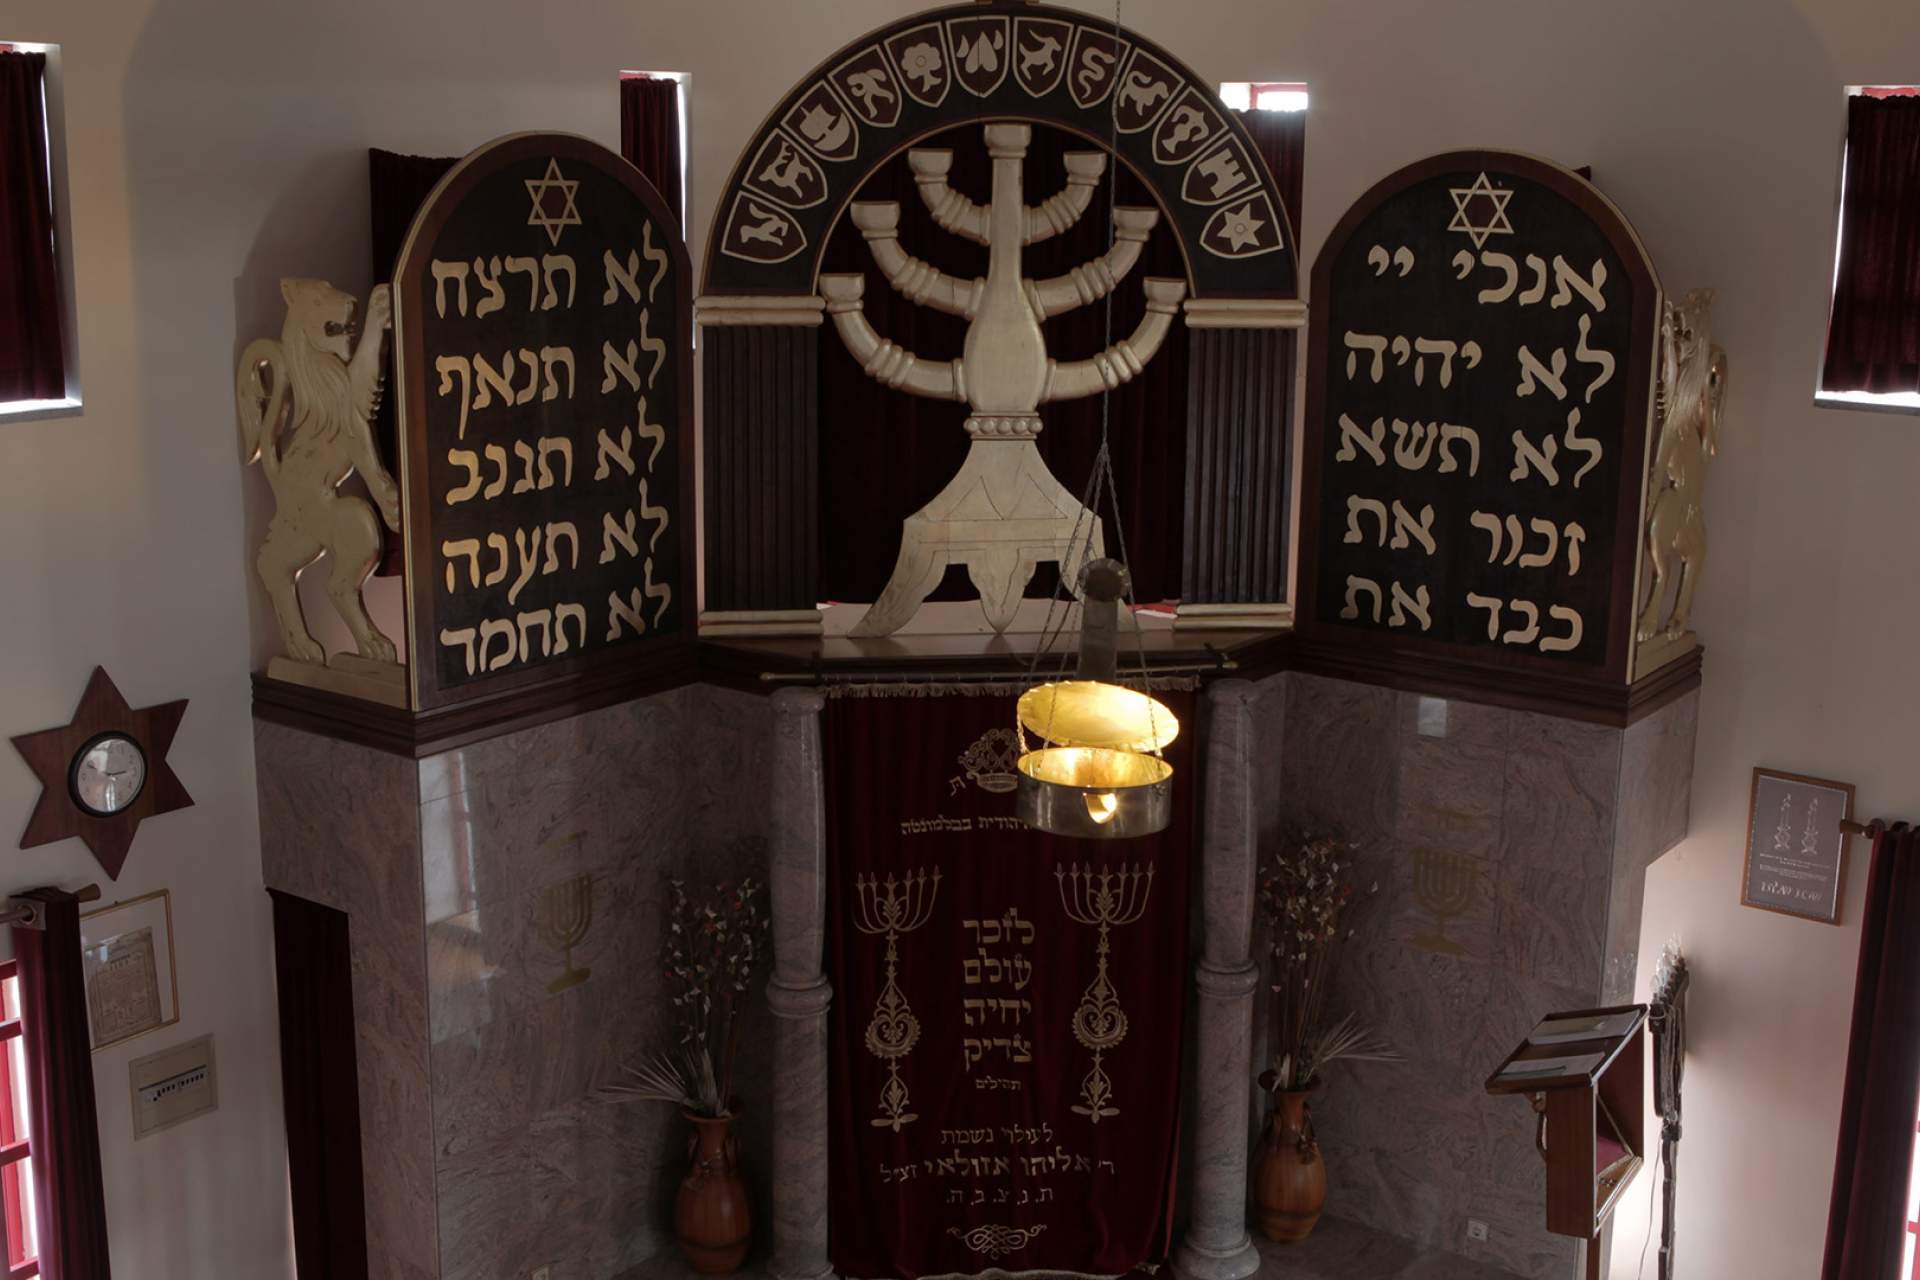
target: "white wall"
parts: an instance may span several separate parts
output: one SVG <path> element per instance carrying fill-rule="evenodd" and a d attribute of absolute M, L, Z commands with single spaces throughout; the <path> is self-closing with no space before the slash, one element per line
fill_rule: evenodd
<path fill-rule="evenodd" d="M 507 130 L 557 127 L 617 143 L 614 78 L 623 66 L 692 72 L 695 258 L 726 170 L 775 97 L 848 38 L 906 11 L 897 3 L 676 0 L 659 3 L 338 0 L 323 6 L 212 0 L 16 0 L 0 12 L 0 37 L 63 45 L 85 414 L 60 421 L 0 424 L 0 689 L 7 735 L 64 722 L 92 664 L 105 664 L 134 703 L 192 699 L 172 760 L 198 805 L 147 824 L 113 896 L 174 890 L 183 1025 L 96 1057 L 116 1273 L 145 1280 L 275 1277 L 289 1268 L 268 913 L 260 885 L 253 769 L 246 675 L 268 644 L 245 532 L 262 511 L 263 480 L 239 468 L 230 387 L 239 346 L 279 328 L 278 276 L 319 274 L 356 291 L 366 286 L 365 147 L 451 155 Z M 1736 906 L 1749 768 L 1759 762 L 1858 782 L 1863 812 L 1920 815 L 1920 794 L 1899 726 L 1920 710 L 1912 489 L 1920 471 L 1920 420 L 1811 407 L 1828 280 L 1843 85 L 1920 76 L 1920 18 L 1908 0 L 1611 0 L 1606 4 L 1302 0 L 1129 0 L 1124 17 L 1215 79 L 1300 79 L 1312 84 L 1304 236 L 1309 254 L 1346 203 L 1394 166 L 1440 149 L 1491 144 L 1585 165 L 1638 224 L 1671 288 L 1712 283 L 1734 380 L 1723 456 L 1710 481 L 1713 549 L 1697 615 L 1709 648 L 1691 839 L 1655 868 L 1645 924 L 1649 955 L 1669 933 L 1683 936 L 1697 972 L 1682 1195 L 1681 1274 L 1802 1280 L 1815 1273 L 1825 1216 L 1866 860 L 1855 859 L 1843 928 L 1804 924 Z M 134 1145 L 127 1130 L 126 1059 L 211 1029 L 220 1040 L 220 1113 Z M 83 848 L 73 842 L 9 856 L 0 889 L 101 879 Z M 23 763 L 0 751 L 0 820 L 24 826 L 36 787 Z M 1638 1254 L 1632 1209 L 1621 1223 L 1627 1272 Z"/>

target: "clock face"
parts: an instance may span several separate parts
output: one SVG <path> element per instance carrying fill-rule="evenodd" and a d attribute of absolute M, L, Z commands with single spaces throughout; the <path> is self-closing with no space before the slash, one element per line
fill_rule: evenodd
<path fill-rule="evenodd" d="M 138 797 L 146 780 L 147 764 L 144 753 L 136 742 L 123 734 L 107 733 L 92 739 L 75 756 L 71 767 L 70 782 L 73 797 L 82 810 L 95 816 L 110 816 L 126 810 Z"/>

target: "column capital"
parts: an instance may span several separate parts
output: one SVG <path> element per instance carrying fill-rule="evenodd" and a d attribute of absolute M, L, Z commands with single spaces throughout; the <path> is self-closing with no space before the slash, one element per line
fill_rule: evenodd
<path fill-rule="evenodd" d="M 824 708 L 826 703 L 825 693 L 815 687 L 787 687 L 778 690 L 772 694 L 770 700 L 777 715 L 798 717 L 818 715 Z"/>
<path fill-rule="evenodd" d="M 1195 979 L 1197 988 L 1203 995 L 1223 999 L 1239 999 L 1252 995 L 1257 988 L 1259 980 L 1259 967 L 1251 962 L 1241 966 L 1226 968 L 1214 966 L 1203 960 L 1196 966 Z"/>
<path fill-rule="evenodd" d="M 833 992 L 831 985 L 823 978 L 806 984 L 789 984 L 774 978 L 767 983 L 766 994 L 771 1012 L 777 1017 L 796 1020 L 816 1017 L 825 1014 L 831 1006 Z"/>

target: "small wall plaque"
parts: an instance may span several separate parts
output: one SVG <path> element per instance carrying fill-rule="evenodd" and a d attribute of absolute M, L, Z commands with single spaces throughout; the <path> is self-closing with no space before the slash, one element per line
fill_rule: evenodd
<path fill-rule="evenodd" d="M 217 1079 L 213 1038 L 211 1034 L 133 1061 L 129 1068 L 134 1133 L 137 1140 L 217 1109 Z"/>
<path fill-rule="evenodd" d="M 1743 905 L 1837 925 L 1844 884 L 1844 869 L 1850 838 L 1838 825 L 1852 816 L 1854 788 L 1851 784 L 1756 768 L 1753 774 L 1749 827 L 1741 899 Z"/>
<path fill-rule="evenodd" d="M 81 916 L 81 943 L 92 1046 L 95 1051 L 177 1022 L 179 1015 L 169 891 L 163 890 L 101 908 Z"/>

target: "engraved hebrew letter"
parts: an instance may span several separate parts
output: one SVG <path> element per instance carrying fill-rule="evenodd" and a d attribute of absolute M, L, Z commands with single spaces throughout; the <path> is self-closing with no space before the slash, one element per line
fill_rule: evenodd
<path fill-rule="evenodd" d="M 1460 249 L 1450 261 L 1456 272 L 1456 279 L 1463 281 L 1473 270 L 1475 262 L 1472 252 L 1466 249 Z"/>
<path fill-rule="evenodd" d="M 536 456 L 532 447 L 524 440 L 516 440 L 513 446 L 515 454 L 523 463 L 523 477 L 515 482 L 512 491 L 515 495 L 533 491 L 538 487 L 534 476 Z"/>
<path fill-rule="evenodd" d="M 1357 460 L 1356 444 L 1370 457 L 1375 465 L 1385 465 L 1385 455 L 1382 444 L 1386 428 L 1383 418 L 1375 418 L 1369 429 L 1364 431 L 1346 415 L 1342 414 L 1339 421 L 1341 437 L 1340 447 L 1335 456 L 1337 461 L 1347 462 Z"/>
<path fill-rule="evenodd" d="M 1477 294 L 1477 301 L 1481 304 L 1501 303 L 1512 297 L 1517 287 L 1519 270 L 1517 262 L 1511 255 L 1490 251 L 1483 251 L 1480 256 L 1481 265 L 1498 269 L 1504 273 L 1504 283 L 1498 287 L 1483 289 Z"/>
<path fill-rule="evenodd" d="M 635 366 L 638 356 L 638 345 L 632 340 L 628 340 L 624 357 L 615 349 L 610 341 L 603 341 L 603 380 L 600 390 L 602 394 L 610 393 L 621 379 L 625 380 L 630 390 L 639 390 L 641 381 Z"/>
<path fill-rule="evenodd" d="M 1397 335 L 1392 340 L 1390 348 L 1391 352 L 1396 359 L 1397 367 L 1405 367 L 1412 353 L 1412 347 L 1405 335 Z M 1416 386 L 1420 380 L 1420 370 L 1416 367 Z"/>
<path fill-rule="evenodd" d="M 597 462 L 594 480 L 606 480 L 611 474 L 609 461 L 616 463 L 630 476 L 635 473 L 635 465 L 630 450 L 632 438 L 630 430 L 623 426 L 617 446 L 604 428 L 599 429 Z"/>
<path fill-rule="evenodd" d="M 440 381 L 437 394 L 443 397 L 453 390 L 452 374 L 458 373 L 461 379 L 459 391 L 460 415 L 456 437 L 463 440 L 468 418 L 468 400 L 471 382 L 471 365 L 466 358 L 458 356 L 441 356 L 436 359 L 435 366 L 440 376 Z"/>
<path fill-rule="evenodd" d="M 528 374 L 528 384 L 518 392 L 513 401 L 517 405 L 523 405 L 531 402 L 540 390 L 542 381 L 540 367 L 536 362 L 536 354 L 532 349 L 520 348 L 519 354 Z"/>
<path fill-rule="evenodd" d="M 639 483 L 640 514 L 642 518 L 656 522 L 656 526 L 649 540 L 648 548 L 650 553 L 656 550 L 658 539 L 666 530 L 670 522 L 669 510 L 664 506 L 649 505 L 648 482 L 646 478 L 642 478 Z"/>
<path fill-rule="evenodd" d="M 556 274 L 564 271 L 569 283 L 565 306 L 570 309 L 574 303 L 577 284 L 576 263 L 570 254 L 545 254 L 540 261 L 545 283 L 545 293 L 541 310 L 551 310 L 560 305 L 559 296 L 554 283 Z"/>
<path fill-rule="evenodd" d="M 521 661 L 525 661 L 533 656 L 528 632 L 531 627 L 538 625 L 542 636 L 541 657 L 551 656 L 553 646 L 550 631 L 552 616 L 552 610 L 547 607 L 532 611 L 516 613 L 516 620 L 519 636 Z"/>
<path fill-rule="evenodd" d="M 506 594 L 508 605 L 516 604 L 518 596 L 531 579 L 540 560 L 542 526 L 534 525 L 527 529 L 515 529 L 514 542 L 520 571 Z M 528 534 L 532 537 L 529 543 Z"/>
<path fill-rule="evenodd" d="M 598 562 L 605 565 L 616 558 L 616 544 L 630 556 L 636 556 L 640 553 L 635 535 L 636 519 L 635 513 L 630 509 L 625 514 L 624 527 L 616 521 L 611 513 L 603 513 L 603 548 Z"/>
<path fill-rule="evenodd" d="M 473 313 L 476 318 L 482 318 L 505 307 L 505 293 L 500 283 L 502 268 L 500 259 L 495 257 L 489 260 L 476 258 L 473 263 L 474 276 L 487 295 L 478 302 Z"/>
<path fill-rule="evenodd" d="M 1584 528 L 1579 522 L 1571 522 L 1564 527 L 1563 535 L 1567 548 L 1566 554 L 1570 576 L 1579 572 L 1581 562 L 1580 547 L 1588 536 Z"/>
<path fill-rule="evenodd" d="M 448 464 L 465 468 L 469 474 L 468 480 L 448 491 L 444 503 L 450 506 L 472 498 L 480 492 L 480 459 L 478 453 L 461 449 L 449 449 L 448 454 Z"/>
<path fill-rule="evenodd" d="M 587 616 L 585 608 L 577 603 L 566 603 L 555 606 L 554 639 L 554 656 L 568 652 L 570 647 L 565 624 L 570 618 L 577 623 L 579 647 L 584 648 L 587 634 Z"/>
<path fill-rule="evenodd" d="M 1546 550 L 1536 552 L 1528 552 L 1517 559 L 1521 568 L 1534 568 L 1550 566 L 1558 553 L 1559 541 L 1559 528 L 1552 520 L 1534 516 L 1528 523 L 1533 532 L 1542 534 L 1546 539 Z"/>
<path fill-rule="evenodd" d="M 1348 529 L 1342 541 L 1349 544 L 1363 543 L 1364 538 L 1359 519 L 1361 512 L 1369 512 L 1377 516 L 1379 523 L 1378 545 L 1385 546 L 1388 534 L 1388 515 L 1386 505 L 1379 500 L 1350 495 L 1347 502 L 1348 514 Z"/>
<path fill-rule="evenodd" d="M 1416 338 L 1414 345 L 1415 349 L 1420 355 L 1437 354 L 1442 357 L 1439 386 L 1443 388 L 1449 387 L 1451 383 L 1453 359 L 1458 345 L 1451 341 Z M 1420 368 L 1416 366 L 1416 384 L 1420 382 Z"/>
<path fill-rule="evenodd" d="M 1556 255 L 1553 261 L 1556 290 L 1550 306 L 1558 309 L 1570 303 L 1573 292 L 1578 292 L 1594 312 L 1602 312 L 1607 308 L 1602 290 L 1608 276 L 1604 261 L 1594 261 L 1590 281 L 1569 265 L 1561 255 Z"/>
<path fill-rule="evenodd" d="M 562 365 L 567 369 L 568 377 L 567 399 L 572 399 L 575 391 L 575 364 L 574 355 L 570 347 L 544 346 L 540 351 L 544 380 L 544 384 L 541 397 L 543 401 L 551 401 L 560 397 L 555 368 Z"/>
<path fill-rule="evenodd" d="M 1525 626 L 1510 629 L 1501 636 L 1502 643 L 1525 645 L 1531 644 L 1539 634 L 1538 607 L 1529 600 L 1508 600 L 1508 608 L 1525 613 L 1527 621 Z"/>
<path fill-rule="evenodd" d="M 572 482 L 573 453 L 571 440 L 565 437 L 540 437 L 537 442 L 542 476 L 541 489 L 551 487 L 554 483 L 548 460 L 550 454 L 558 453 L 564 460 L 562 486 L 570 486 Z"/>
<path fill-rule="evenodd" d="M 620 639 L 623 621 L 636 635 L 645 635 L 646 627 L 640 612 L 644 609 L 644 601 L 641 591 L 636 588 L 630 592 L 631 606 L 617 592 L 609 594 L 610 620 L 607 641 Z"/>
<path fill-rule="evenodd" d="M 1590 404 L 1595 393 L 1614 377 L 1616 366 L 1615 356 L 1605 350 L 1593 348 L 1588 345 L 1591 317 L 1583 312 L 1578 321 L 1578 340 L 1575 350 L 1575 359 L 1581 362 L 1599 365 L 1602 371 L 1586 388 L 1584 402 Z"/>
<path fill-rule="evenodd" d="M 1545 297 L 1547 281 L 1547 263 L 1537 255 L 1528 254 L 1526 258 L 1526 266 L 1535 272 L 1535 284 L 1519 295 L 1519 302 L 1521 306 L 1536 304 Z"/>
<path fill-rule="evenodd" d="M 648 457 L 647 464 L 648 472 L 652 472 L 659 454 L 666 442 L 666 430 L 664 424 L 654 424 L 647 421 L 647 399 L 643 395 L 639 400 L 637 434 L 640 439 L 651 441 L 653 446 Z"/>
<path fill-rule="evenodd" d="M 1545 385 L 1557 399 L 1565 400 L 1566 392 L 1563 377 L 1567 362 L 1564 349 L 1556 348 L 1551 355 L 1551 369 L 1541 364 L 1523 344 L 1518 353 L 1521 369 L 1521 379 L 1515 393 L 1519 398 L 1534 394 L 1537 380 L 1539 385 Z"/>
<path fill-rule="evenodd" d="M 1389 619 L 1389 627 L 1401 627 L 1406 625 L 1408 615 L 1418 619 L 1422 631 L 1430 630 L 1430 593 L 1425 585 L 1417 585 L 1416 596 L 1410 597 L 1397 581 L 1391 584 L 1391 609 Z"/>
<path fill-rule="evenodd" d="M 497 478 L 483 490 L 482 497 L 491 500 L 506 491 L 508 475 L 508 462 L 506 450 L 498 444 L 489 444 L 484 447 L 485 459 L 497 465 Z"/>
<path fill-rule="evenodd" d="M 468 297 L 466 285 L 469 268 L 466 262 L 447 262 L 436 259 L 430 263 L 430 271 L 435 283 L 436 312 L 439 317 L 444 318 L 446 314 L 446 283 L 450 278 L 457 283 L 457 315 L 466 315 L 468 307 Z"/>
<path fill-rule="evenodd" d="M 1432 504 L 1424 504 L 1418 522 L 1403 504 L 1397 499 L 1392 502 L 1393 534 L 1390 544 L 1392 549 L 1406 549 L 1414 542 L 1418 542 L 1430 556 L 1436 552 L 1436 545 L 1431 528 L 1435 513 Z"/>
<path fill-rule="evenodd" d="M 463 647 L 467 674 L 472 675 L 475 671 L 475 648 L 476 632 L 473 628 L 442 629 L 439 634 L 439 642 L 446 647 Z"/>
<path fill-rule="evenodd" d="M 646 377 L 647 386 L 650 391 L 661 368 L 665 363 L 668 353 L 666 344 L 664 340 L 650 336 L 650 309 L 646 309 L 641 312 L 640 325 L 640 347 L 654 356 L 654 362 Z"/>
<path fill-rule="evenodd" d="M 1518 515 L 1509 513 L 1505 518 L 1505 526 L 1509 547 L 1506 557 L 1502 563 L 1506 566 L 1514 565 L 1523 551 L 1525 534 L 1524 526 Z"/>
<path fill-rule="evenodd" d="M 1578 488 L 1581 478 L 1602 461 L 1604 452 L 1602 444 L 1596 438 L 1580 436 L 1577 431 L 1581 413 L 1577 408 L 1569 411 L 1567 426 L 1563 436 L 1563 442 L 1568 452 L 1578 451 L 1588 455 L 1588 460 L 1574 474 L 1572 481 L 1573 487 Z"/>
<path fill-rule="evenodd" d="M 1459 353 L 1461 358 L 1466 362 L 1466 367 L 1470 370 L 1476 368 L 1482 357 L 1482 350 L 1476 341 L 1470 340 L 1461 345 Z"/>
<path fill-rule="evenodd" d="M 603 296 L 603 305 L 613 304 L 624 290 L 630 301 L 638 304 L 641 300 L 641 289 L 637 278 L 640 270 L 640 260 L 637 254 L 629 250 L 625 266 L 615 257 L 611 250 L 605 250 L 602 255 L 606 278 L 606 287 Z"/>
<path fill-rule="evenodd" d="M 1521 431 L 1516 429 L 1512 435 L 1515 452 L 1515 460 L 1509 479 L 1515 482 L 1525 479 L 1529 473 L 1529 464 L 1552 486 L 1558 486 L 1559 476 L 1554 461 L 1558 451 L 1558 442 L 1550 436 L 1545 439 L 1542 447 L 1537 450 Z"/>
<path fill-rule="evenodd" d="M 1500 599 L 1469 592 L 1466 597 L 1469 607 L 1486 609 L 1489 613 L 1487 632 L 1489 641 L 1497 640 L 1499 636 L 1499 623 L 1503 605 Z"/>
<path fill-rule="evenodd" d="M 532 312 L 538 308 L 540 293 L 540 265 L 537 259 L 524 256 L 509 256 L 504 259 L 507 273 L 517 273 L 526 274 L 529 279 L 529 294 L 528 311 Z"/>
<path fill-rule="evenodd" d="M 1394 458 L 1397 465 L 1405 470 L 1418 471 L 1425 467 L 1439 438 L 1439 424 L 1408 423 L 1396 418 L 1391 425 L 1395 437 Z"/>
<path fill-rule="evenodd" d="M 1358 352 L 1363 350 L 1371 352 L 1370 380 L 1378 384 L 1384 376 L 1384 357 L 1387 347 L 1387 340 L 1384 336 L 1363 334 L 1349 331 L 1343 336 L 1347 349 L 1346 374 L 1350 381 L 1356 374 Z"/>
<path fill-rule="evenodd" d="M 1542 639 L 1539 646 L 1543 652 L 1566 652 L 1577 648 L 1583 636 L 1583 619 L 1577 611 L 1566 606 L 1554 605 L 1548 611 L 1550 618 L 1568 621 L 1571 625 L 1566 636 L 1548 636 Z"/>
<path fill-rule="evenodd" d="M 571 520 L 546 523 L 545 527 L 546 547 L 546 560 L 543 570 L 544 575 L 560 571 L 557 547 L 560 538 L 564 533 L 570 544 L 569 569 L 578 569 L 579 541 L 577 528 Z"/>
<path fill-rule="evenodd" d="M 1477 476 L 1480 447 L 1479 437 L 1475 429 L 1454 424 L 1440 424 L 1440 463 L 1438 470 L 1441 474 L 1457 471 L 1457 463 L 1449 447 L 1457 441 L 1464 441 L 1469 447 L 1469 476 Z"/>
<path fill-rule="evenodd" d="M 1382 245 L 1376 244 L 1370 248 L 1367 257 L 1367 264 L 1374 268 L 1376 277 L 1384 276 L 1390 265 L 1390 258 L 1387 250 Z"/>
<path fill-rule="evenodd" d="M 651 304 L 656 290 L 669 268 L 671 259 L 665 249 L 653 245 L 653 223 L 647 222 L 643 229 L 643 256 L 656 267 L 654 273 L 648 284 L 647 301 Z"/>
<path fill-rule="evenodd" d="M 672 598 L 671 584 L 662 582 L 657 584 L 653 578 L 654 559 L 650 556 L 643 561 L 643 574 L 644 592 L 647 598 L 657 601 L 652 624 L 658 629 L 662 618 L 670 606 Z"/>
<path fill-rule="evenodd" d="M 497 563 L 495 568 L 487 573 L 483 581 L 483 585 L 492 586 L 504 581 L 510 569 L 510 548 L 506 537 L 498 532 L 490 532 L 486 538 L 486 549 L 493 551 L 497 554 Z"/>
<path fill-rule="evenodd" d="M 476 411 L 488 408 L 493 403 L 493 393 L 497 390 L 503 404 L 512 405 L 515 393 L 512 383 L 515 370 L 515 363 L 511 351 L 502 354 L 500 367 L 496 370 L 483 356 L 476 354 L 472 361 L 476 379 L 473 407 Z"/>
<path fill-rule="evenodd" d="M 1490 539 L 1488 563 L 1494 563 L 1498 558 L 1502 544 L 1502 526 L 1499 516 L 1482 510 L 1476 510 L 1470 515 L 1469 524 L 1487 533 Z"/>
<path fill-rule="evenodd" d="M 1364 591 L 1372 597 L 1372 621 L 1377 623 L 1381 620 L 1382 596 L 1378 583 L 1368 578 L 1349 575 L 1346 581 L 1346 602 L 1340 616 L 1343 620 L 1357 620 L 1360 616 L 1358 601 L 1359 594 Z"/>
<path fill-rule="evenodd" d="M 513 663 L 518 655 L 518 639 L 514 624 L 508 621 L 488 619 L 480 623 L 480 658 L 482 669 L 489 671 L 498 670 Z M 497 638 L 505 641 L 504 650 L 496 656 L 489 657 L 492 647 L 491 641 Z"/>
<path fill-rule="evenodd" d="M 456 591 L 456 567 L 453 562 L 456 557 L 465 555 L 469 558 L 469 572 L 472 585 L 477 588 L 480 584 L 479 560 L 481 545 L 477 539 L 443 540 L 440 553 L 446 559 L 445 574 L 446 587 L 449 593 Z"/>
<path fill-rule="evenodd" d="M 1403 279 L 1409 276 L 1415 265 L 1415 256 L 1409 246 L 1402 245 L 1395 250 L 1393 257 L 1393 262 L 1398 269 L 1398 276 Z"/>

